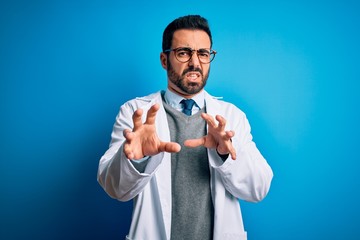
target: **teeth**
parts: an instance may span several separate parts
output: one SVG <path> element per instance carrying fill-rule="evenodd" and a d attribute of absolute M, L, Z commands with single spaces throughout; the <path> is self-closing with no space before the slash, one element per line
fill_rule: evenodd
<path fill-rule="evenodd" d="M 198 72 L 190 72 L 186 74 L 186 76 L 189 80 L 194 81 L 196 81 L 197 78 L 200 78 L 201 74 Z"/>
<path fill-rule="evenodd" d="M 195 73 L 189 73 L 187 76 L 188 78 L 195 79 L 199 77 L 199 74 Z"/>
<path fill-rule="evenodd" d="M 190 74 L 188 77 L 193 80 L 194 80 L 198 77 L 197 74 Z"/>

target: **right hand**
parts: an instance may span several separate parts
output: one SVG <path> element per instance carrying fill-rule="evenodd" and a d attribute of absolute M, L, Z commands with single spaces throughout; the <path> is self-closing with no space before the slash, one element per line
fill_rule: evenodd
<path fill-rule="evenodd" d="M 127 129 L 123 130 L 123 134 L 126 140 L 124 144 L 124 152 L 127 158 L 134 160 L 140 159 L 146 156 L 152 156 L 157 154 L 161 152 L 167 152 L 174 153 L 180 151 L 181 147 L 178 143 L 172 142 L 162 142 L 157 135 L 156 130 L 155 124 L 156 114 L 160 107 L 159 104 L 154 104 L 147 113 L 146 120 L 143 124 L 142 120 L 143 109 L 138 109 L 134 112 L 133 117 L 133 122 L 134 126 L 133 130 Z"/>

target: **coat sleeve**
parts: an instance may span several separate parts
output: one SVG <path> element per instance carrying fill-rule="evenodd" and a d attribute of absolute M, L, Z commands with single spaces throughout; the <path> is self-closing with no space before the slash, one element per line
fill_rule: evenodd
<path fill-rule="evenodd" d="M 230 156 L 228 158 L 224 163 L 215 151 L 217 150 L 209 149 L 210 161 L 211 166 L 218 172 L 227 191 L 231 193 L 234 197 L 251 202 L 257 202 L 262 200 L 267 194 L 269 190 L 273 175 L 273 173 L 270 167 L 254 143 L 252 137 L 249 123 L 244 113 L 234 106 L 230 106 L 224 113 L 227 119 L 229 130 L 235 130 L 235 135 L 232 140 L 237 154 L 236 160 L 232 160 Z"/>
<path fill-rule="evenodd" d="M 116 118 L 111 136 L 111 140 L 109 148 L 101 158 L 99 162 L 97 177 L 99 183 L 107 193 L 110 196 L 121 201 L 127 201 L 133 198 L 143 190 L 154 174 L 163 157 L 163 153 L 153 156 L 149 159 L 143 172 L 139 172 L 130 159 L 127 159 L 123 151 L 123 145 L 125 141 L 123 134 L 124 129 L 133 129 L 132 116 L 135 110 L 134 104 L 128 102 L 121 107 L 119 113 Z"/>

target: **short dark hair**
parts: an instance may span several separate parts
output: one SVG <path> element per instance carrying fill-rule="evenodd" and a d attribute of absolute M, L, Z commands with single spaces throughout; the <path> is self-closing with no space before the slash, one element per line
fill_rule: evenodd
<path fill-rule="evenodd" d="M 208 22 L 207 20 L 199 15 L 189 15 L 181 17 L 180 17 L 172 21 L 165 29 L 163 33 L 162 49 L 163 53 L 166 50 L 171 48 L 172 43 L 173 35 L 176 30 L 185 29 L 201 30 L 205 31 L 208 35 L 210 39 L 211 46 L 210 47 L 212 46 L 212 37 Z"/>

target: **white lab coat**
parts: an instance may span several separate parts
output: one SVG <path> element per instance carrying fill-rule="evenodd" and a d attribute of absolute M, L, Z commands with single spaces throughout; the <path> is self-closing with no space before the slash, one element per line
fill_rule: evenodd
<path fill-rule="evenodd" d="M 161 153 L 151 157 L 143 173 L 139 172 L 123 153 L 123 129 L 133 129 L 132 116 L 134 111 L 139 108 L 143 109 L 145 113 L 154 103 L 159 103 L 161 107 L 157 114 L 155 122 L 158 136 L 163 141 L 170 141 L 170 134 L 168 126 L 166 113 L 162 104 L 161 92 L 157 92 L 148 96 L 134 99 L 126 103 L 121 107 L 114 126 L 110 146 L 99 162 L 98 177 L 99 183 L 111 197 L 123 201 L 134 200 L 134 206 L 131 226 L 127 239 L 136 240 L 170 240 L 171 222 L 171 153 Z M 230 157 L 224 162 L 214 149 L 207 149 L 211 175 L 211 190 L 214 207 L 214 225 L 213 240 L 243 240 L 248 239 L 244 230 L 240 206 L 238 199 L 254 202 L 262 200 L 268 192 L 273 175 L 272 170 L 258 150 L 252 139 L 249 124 L 244 113 L 232 104 L 216 99 L 205 92 L 206 112 L 212 116 L 220 115 L 227 119 L 226 130 L 235 130 L 235 135 L 232 140 L 238 157 L 235 161 Z M 143 114 L 144 120 L 147 115 Z"/>

